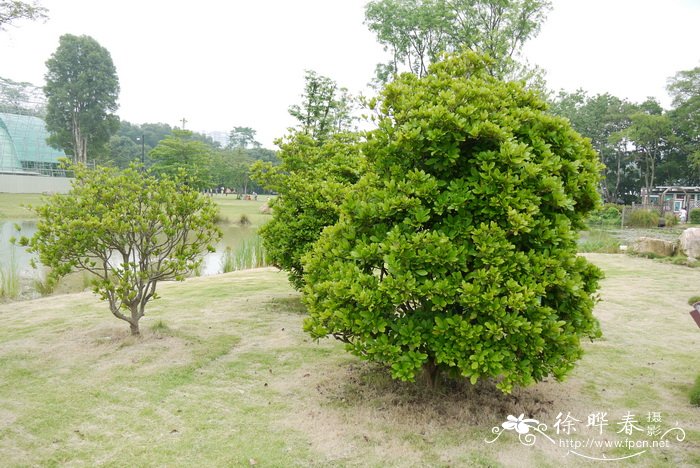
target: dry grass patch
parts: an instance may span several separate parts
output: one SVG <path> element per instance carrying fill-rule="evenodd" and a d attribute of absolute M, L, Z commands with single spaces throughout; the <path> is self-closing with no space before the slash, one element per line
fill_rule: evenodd
<path fill-rule="evenodd" d="M 285 274 L 267 268 L 162 285 L 162 299 L 153 303 L 142 323 L 143 339 L 130 338 L 127 326 L 112 317 L 105 306 L 88 292 L 0 306 L 0 457 L 5 465 L 69 466 L 247 466 L 252 459 L 260 466 L 588 466 L 592 464 L 540 438 L 532 448 L 520 444 L 512 430 L 491 445 L 485 442 L 508 415 L 523 414 L 551 425 L 560 411 L 584 420 L 593 411 L 608 411 L 611 426 L 628 410 L 644 418 L 648 412 L 661 412 L 666 426 L 676 423 L 686 431 L 686 440 L 667 449 L 654 449 L 622 465 L 649 466 L 695 466 L 700 464 L 700 408 L 689 405 L 688 392 L 696 377 L 700 332 L 688 316 L 686 298 L 699 292 L 700 271 L 619 255 L 588 255 L 607 272 L 597 310 L 606 339 L 585 345 L 587 353 L 565 383 L 549 381 L 504 396 L 491 382 L 448 384 L 435 391 L 416 385 L 392 381 L 381 366 L 362 362 L 344 352 L 340 344 L 328 339 L 316 344 L 302 332 L 303 308 L 296 293 L 287 286 Z M 595 451 L 598 456 L 621 457 L 630 451 L 613 449 Z M 625 439 L 612 428 L 605 434 L 609 440 Z"/>

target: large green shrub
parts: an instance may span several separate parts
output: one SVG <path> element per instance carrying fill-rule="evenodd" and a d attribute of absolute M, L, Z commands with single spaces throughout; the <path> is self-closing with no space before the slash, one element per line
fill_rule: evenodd
<path fill-rule="evenodd" d="M 639 209 L 633 211 L 626 216 L 625 221 L 625 225 L 629 227 L 648 228 L 657 227 L 660 219 L 659 212 L 655 210 L 643 209 Z"/>
<path fill-rule="evenodd" d="M 700 224 L 700 208 L 694 208 L 690 210 L 688 219 L 689 223 L 694 224 Z"/>
<path fill-rule="evenodd" d="M 362 358 L 387 363 L 394 378 L 412 381 L 423 368 L 433 383 L 440 370 L 475 381 L 495 376 L 502 391 L 541 380 L 550 374 L 561 380 L 583 354 L 579 339 L 599 336 L 600 330 L 592 311 L 601 271 L 576 254 L 576 238 L 588 213 L 597 206 L 598 158 L 588 142 L 571 129 L 567 121 L 547 114 L 545 104 L 520 84 L 499 82 L 486 72 L 484 59 L 469 54 L 450 58 L 433 66 L 428 76 L 402 75 L 382 91 L 378 129 L 369 133 L 364 148 L 370 170 L 353 189 L 343 205 L 338 223 L 324 231 L 311 252 L 305 256 L 305 301 L 310 311 L 304 329 L 316 338 L 332 336 L 346 343 L 348 350 Z"/>

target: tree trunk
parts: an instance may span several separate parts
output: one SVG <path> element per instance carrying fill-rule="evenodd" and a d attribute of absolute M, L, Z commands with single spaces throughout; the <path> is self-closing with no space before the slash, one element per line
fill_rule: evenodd
<path fill-rule="evenodd" d="M 140 319 L 144 316 L 142 309 L 139 307 L 141 302 L 140 300 L 130 306 L 131 314 L 131 319 L 129 320 L 131 332 L 132 336 L 140 336 L 139 323 Z"/>
<path fill-rule="evenodd" d="M 423 377 L 427 385 L 432 389 L 438 388 L 439 384 L 440 370 L 438 366 L 435 362 L 434 358 L 429 358 L 427 362 L 423 366 Z"/>

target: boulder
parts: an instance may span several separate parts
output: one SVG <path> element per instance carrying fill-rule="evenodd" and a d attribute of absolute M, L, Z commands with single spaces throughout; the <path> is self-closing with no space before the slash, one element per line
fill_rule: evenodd
<path fill-rule="evenodd" d="M 680 249 L 682 253 L 688 257 L 696 258 L 700 258 L 700 228 L 688 228 L 683 231 L 680 237 Z"/>
<path fill-rule="evenodd" d="M 640 237 L 632 244 L 631 250 L 637 253 L 652 253 L 661 256 L 673 256 L 676 249 L 676 243 L 674 242 L 668 241 L 661 239 L 646 237 Z"/>

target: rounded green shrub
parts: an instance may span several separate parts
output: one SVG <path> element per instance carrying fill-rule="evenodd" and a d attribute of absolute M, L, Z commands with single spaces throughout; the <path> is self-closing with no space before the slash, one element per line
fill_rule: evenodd
<path fill-rule="evenodd" d="M 660 219 L 658 211 L 645 209 L 639 209 L 633 211 L 626 216 L 625 225 L 630 227 L 645 228 L 650 228 L 657 227 Z"/>
<path fill-rule="evenodd" d="M 688 219 L 689 223 L 694 224 L 700 224 L 700 208 L 694 208 L 690 210 Z"/>
<path fill-rule="evenodd" d="M 343 202 L 338 223 L 325 229 L 311 251 L 304 258 L 305 278 L 304 299 L 310 312 L 303 327 L 315 338 L 331 336 L 346 343 L 349 351 L 365 359 L 382 362 L 390 367 L 393 378 L 410 381 L 423 371 L 434 382 L 440 372 L 472 380 L 494 377 L 500 390 L 508 392 L 516 385 L 528 385 L 552 375 L 561 380 L 582 355 L 580 339 L 600 336 L 600 329 L 592 311 L 601 271 L 577 253 L 577 232 L 584 228 L 586 215 L 596 208 L 599 198 L 596 188 L 600 170 L 598 159 L 589 142 L 572 130 L 567 120 L 547 114 L 545 102 L 518 83 L 497 81 L 486 71 L 485 60 L 470 53 L 438 62 L 424 79 L 406 73 L 387 86 L 380 96 L 378 129 L 369 133 L 362 148 L 370 168 Z"/>

